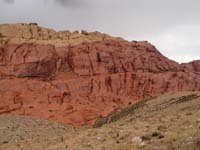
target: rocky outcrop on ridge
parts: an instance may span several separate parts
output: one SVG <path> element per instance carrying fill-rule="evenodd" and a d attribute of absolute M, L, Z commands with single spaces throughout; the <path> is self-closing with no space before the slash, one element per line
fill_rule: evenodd
<path fill-rule="evenodd" d="M 0 25 L 0 114 L 10 113 L 13 114 L 33 116 L 33 117 L 50 119 L 67 124 L 78 126 L 86 124 L 94 124 L 95 120 L 99 117 L 105 116 L 116 109 L 123 107 L 135 102 L 165 93 L 181 91 L 191 91 L 200 90 L 200 66 L 198 61 L 187 64 L 179 64 L 165 57 L 152 45 L 146 41 L 138 42 L 137 41 L 129 42 L 120 38 L 111 37 L 111 36 L 97 32 L 72 32 L 66 31 L 58 32 L 40 27 L 36 24 L 24 24 Z"/>
<path fill-rule="evenodd" d="M 187 70 L 186 71 L 190 70 L 191 72 L 195 71 L 196 72 L 200 72 L 200 60 L 195 60 L 197 61 L 193 61 L 189 63 L 185 63 L 181 64 L 183 69 Z"/>

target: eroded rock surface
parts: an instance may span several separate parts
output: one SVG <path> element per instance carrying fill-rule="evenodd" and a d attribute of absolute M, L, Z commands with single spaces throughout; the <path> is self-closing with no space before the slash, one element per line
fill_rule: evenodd
<path fill-rule="evenodd" d="M 39 118 L 45 118 L 55 120 L 60 122 L 77 126 L 85 124 L 93 124 L 98 117 L 104 116 L 120 107 L 124 107 L 132 103 L 168 92 L 187 91 L 191 91 L 200 90 L 200 66 L 199 61 L 192 62 L 188 64 L 179 64 L 165 57 L 152 45 L 146 41 L 140 42 L 129 42 L 119 38 L 115 38 L 108 35 L 97 32 L 89 33 L 85 31 L 80 32 L 72 32 L 66 31 L 58 32 L 40 27 L 36 24 L 17 24 L 13 25 L 0 25 L 0 114 L 9 113 L 23 115 L 27 115 Z"/>

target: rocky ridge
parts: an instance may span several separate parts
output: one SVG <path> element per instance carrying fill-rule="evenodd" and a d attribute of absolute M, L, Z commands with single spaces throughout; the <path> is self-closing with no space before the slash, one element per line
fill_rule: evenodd
<path fill-rule="evenodd" d="M 199 61 L 195 61 L 188 64 L 180 64 L 165 57 L 152 45 L 145 41 L 139 42 L 135 41 L 129 42 L 120 38 L 115 38 L 108 35 L 97 32 L 90 32 L 82 31 L 82 33 L 65 31 L 57 32 L 53 30 L 39 27 L 37 24 L 24 24 L 0 25 L 0 114 L 10 113 L 54 120 L 67 124 L 78 126 L 86 124 L 93 124 L 97 118 L 102 117 L 119 108 L 125 107 L 135 102 L 165 93 L 181 91 L 191 91 L 200 90 L 200 68 Z"/>

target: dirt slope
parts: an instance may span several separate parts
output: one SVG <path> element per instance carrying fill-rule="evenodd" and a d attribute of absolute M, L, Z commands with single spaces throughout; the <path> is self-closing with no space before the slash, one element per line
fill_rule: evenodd
<path fill-rule="evenodd" d="M 74 129 L 57 124 L 51 123 L 53 122 L 48 123 L 42 120 L 29 119 L 28 117 L 16 117 L 4 115 L 0 116 L 0 130 L 1 140 L 0 149 L 5 150 L 36 150 L 44 149 L 53 150 L 94 150 L 92 149 L 101 150 L 140 150 L 138 149 L 147 150 L 200 150 L 200 92 L 183 92 L 185 93 L 170 94 L 166 94 L 147 101 L 143 101 L 140 105 L 132 105 L 127 108 L 117 112 L 110 114 L 108 121 L 106 122 L 100 120 L 107 120 L 106 118 L 101 118 L 96 124 L 99 128 L 83 127 L 79 129 Z M 25 135 L 25 131 L 30 131 Z M 13 138 L 9 138 L 11 134 Z M 12 131 L 14 128 L 15 132 Z M 99 122 L 104 122 L 103 124 Z"/>

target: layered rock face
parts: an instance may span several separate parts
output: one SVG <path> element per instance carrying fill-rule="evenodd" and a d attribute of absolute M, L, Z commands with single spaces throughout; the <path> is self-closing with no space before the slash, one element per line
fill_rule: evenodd
<path fill-rule="evenodd" d="M 0 114 L 7 113 L 23 115 L 27 115 L 39 118 L 45 118 L 76 126 L 87 124 L 93 124 L 98 117 L 105 116 L 109 113 L 117 109 L 144 99 L 170 92 L 200 90 L 200 65 L 199 61 L 192 62 L 188 64 L 179 64 L 165 57 L 152 45 L 146 41 L 140 42 L 129 42 L 119 38 L 115 38 L 108 35 L 97 32 L 89 33 L 85 31 L 79 32 L 72 32 L 66 31 L 58 32 L 40 27 L 36 24 L 15 24 L 11 25 L 0 25 Z"/>

